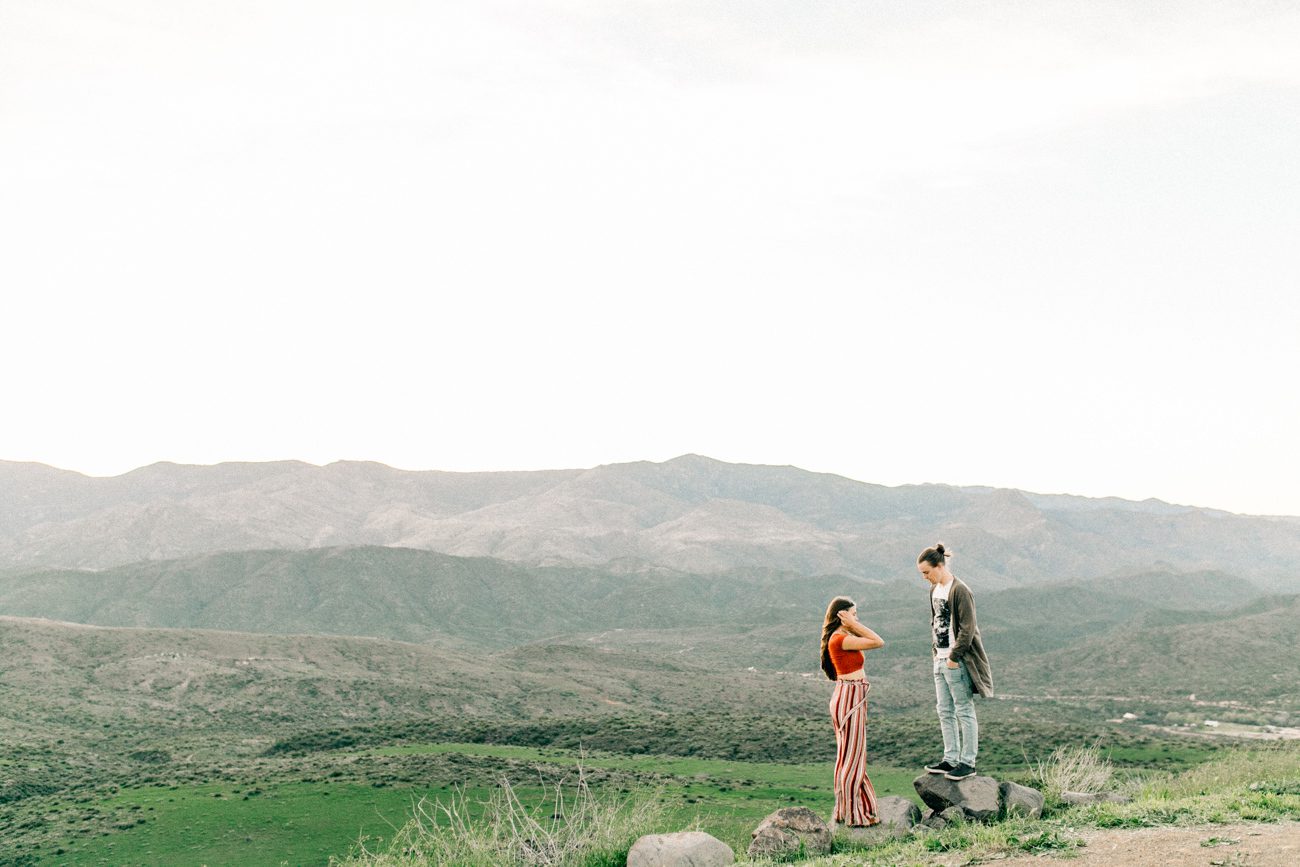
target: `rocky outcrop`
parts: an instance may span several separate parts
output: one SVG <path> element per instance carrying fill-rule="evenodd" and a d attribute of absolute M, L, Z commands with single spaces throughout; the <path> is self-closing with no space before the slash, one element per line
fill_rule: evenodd
<path fill-rule="evenodd" d="M 723 867 L 734 863 L 734 853 L 728 845 L 704 832 L 693 831 L 676 833 L 647 835 L 638 839 L 629 852 L 627 859 L 627 867 Z"/>
<path fill-rule="evenodd" d="M 837 824 L 834 832 L 843 840 L 869 846 L 913 834 L 924 834 L 969 821 L 989 822 L 1006 817 L 1039 818 L 1043 810 L 1044 796 L 1036 789 L 1008 781 L 1002 782 L 987 776 L 976 776 L 954 782 L 941 775 L 926 773 L 913 780 L 914 788 L 929 808 L 924 815 L 910 799 L 896 796 L 880 797 L 877 804 L 880 823 L 869 827 L 848 827 Z M 792 856 L 813 856 L 830 852 L 831 831 L 817 815 L 805 807 L 780 809 L 767 817 L 754 832 L 748 854 L 752 857 L 782 858 Z"/>
<path fill-rule="evenodd" d="M 972 776 L 960 781 L 948 780 L 944 775 L 927 773 L 917 777 L 913 784 L 919 796 L 933 810 L 940 813 L 952 807 L 959 807 L 966 817 L 974 821 L 989 822 L 1001 816 L 1001 790 L 999 782 L 995 778 L 984 776 Z"/>
<path fill-rule="evenodd" d="M 959 810 L 963 819 L 984 822 L 1015 816 L 1037 818 L 1041 816 L 1045 800 L 1043 794 L 1036 789 L 1008 781 L 1001 782 L 989 776 L 973 776 L 960 781 L 952 781 L 940 774 L 923 774 L 914 779 L 914 789 L 932 811 L 922 818 L 923 825 L 937 829 L 952 823 L 951 809 Z"/>
<path fill-rule="evenodd" d="M 753 839 L 747 851 L 750 857 L 780 858 L 790 856 L 811 856 L 828 854 L 831 848 L 832 832 L 825 822 L 813 811 L 804 807 L 791 807 L 778 810 L 766 817 L 752 833 Z"/>

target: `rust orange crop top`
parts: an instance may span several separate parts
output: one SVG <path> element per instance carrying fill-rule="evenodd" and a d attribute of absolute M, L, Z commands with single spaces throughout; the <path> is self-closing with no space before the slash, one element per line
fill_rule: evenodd
<path fill-rule="evenodd" d="M 856 672 L 864 668 L 864 653 L 859 650 L 844 650 L 842 646 L 845 637 L 845 633 L 835 632 L 828 641 L 828 650 L 837 675 L 841 676 Z"/>

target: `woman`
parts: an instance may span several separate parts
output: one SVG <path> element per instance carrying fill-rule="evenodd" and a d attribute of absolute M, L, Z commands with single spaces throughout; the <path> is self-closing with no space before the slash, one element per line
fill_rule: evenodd
<path fill-rule="evenodd" d="M 835 805 L 833 823 L 847 823 L 851 828 L 878 824 L 876 795 L 866 771 L 866 697 L 870 687 L 864 676 L 864 651 L 883 647 L 884 642 L 878 635 L 857 620 L 856 604 L 850 598 L 841 596 L 832 600 L 826 612 L 821 642 L 821 666 L 828 678 L 837 683 L 829 706 L 831 717 L 836 732 L 837 748 L 834 783 Z"/>

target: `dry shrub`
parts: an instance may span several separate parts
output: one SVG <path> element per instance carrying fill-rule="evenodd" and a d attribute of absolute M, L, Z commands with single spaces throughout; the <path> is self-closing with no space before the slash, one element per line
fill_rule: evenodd
<path fill-rule="evenodd" d="M 421 799 L 414 807 L 414 815 L 394 836 L 382 852 L 370 852 L 362 841 L 353 857 L 336 863 L 342 867 L 403 865 L 457 865 L 461 867 L 592 867 L 596 865 L 622 863 L 631 844 L 642 834 L 652 832 L 663 811 L 658 793 L 646 790 L 596 792 L 589 785 L 584 772 L 579 768 L 576 781 L 541 782 L 544 795 L 535 805 L 524 804 L 513 785 L 504 778 L 485 802 L 472 802 L 462 789 L 446 801 Z"/>
<path fill-rule="evenodd" d="M 1100 792 L 1107 789 L 1114 773 L 1114 768 L 1110 761 L 1102 756 L 1096 746 L 1063 746 L 1057 748 L 1046 761 L 1039 761 L 1035 767 L 1033 775 L 1048 801 L 1059 803 L 1062 792 Z"/>

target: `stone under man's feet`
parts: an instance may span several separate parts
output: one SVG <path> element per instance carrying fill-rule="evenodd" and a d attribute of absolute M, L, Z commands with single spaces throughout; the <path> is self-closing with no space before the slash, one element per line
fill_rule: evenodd
<path fill-rule="evenodd" d="M 946 779 L 958 781 L 974 776 L 976 772 L 973 766 L 963 763 L 959 763 L 956 767 L 944 774 Z"/>

